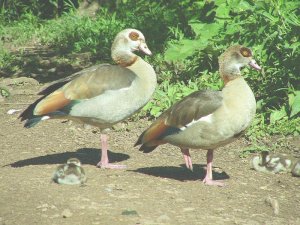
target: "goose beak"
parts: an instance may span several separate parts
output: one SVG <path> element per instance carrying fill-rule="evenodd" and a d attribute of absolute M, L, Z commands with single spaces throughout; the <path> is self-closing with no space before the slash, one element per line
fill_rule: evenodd
<path fill-rule="evenodd" d="M 256 63 L 257 62 L 253 59 L 252 58 L 249 64 L 250 66 L 256 70 L 261 70 L 261 67 Z"/>
<path fill-rule="evenodd" d="M 146 43 L 141 43 L 139 46 L 139 50 L 143 52 L 145 54 L 150 56 L 151 54 L 152 56 L 152 53 L 149 49 Z"/>

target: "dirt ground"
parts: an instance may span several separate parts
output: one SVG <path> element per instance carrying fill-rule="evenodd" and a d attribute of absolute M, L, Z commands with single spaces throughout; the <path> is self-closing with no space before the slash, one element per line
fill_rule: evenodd
<path fill-rule="evenodd" d="M 257 172 L 251 169 L 250 162 L 252 155 L 245 158 L 238 157 L 247 143 L 243 138 L 216 151 L 214 161 L 214 178 L 225 179 L 226 187 L 213 187 L 204 185 L 201 181 L 205 172 L 205 151 L 191 150 L 194 167 L 193 173 L 183 166 L 183 158 L 179 149 L 170 145 L 165 145 L 148 154 L 141 153 L 133 145 L 139 134 L 151 123 L 145 120 L 121 124 L 109 132 L 110 138 L 110 159 L 117 164 L 127 164 L 127 169 L 121 170 L 100 169 L 95 166 L 99 159 L 100 147 L 100 134 L 95 128 L 85 128 L 81 125 L 59 120 L 45 121 L 30 129 L 23 128 L 23 124 L 17 119 L 18 113 L 11 115 L 7 114 L 8 109 L 23 109 L 37 98 L 36 92 L 42 87 L 33 80 L 11 83 L 9 87 L 12 95 L 6 99 L 0 99 L 0 141 L 1 145 L 0 174 L 0 225 L 27 225 L 100 224 L 150 225 L 163 224 L 181 225 L 208 224 L 300 224 L 300 179 L 287 174 L 271 175 Z M 50 181 L 56 167 L 73 156 L 81 160 L 88 179 L 86 185 L 59 185 Z M 289 148 L 277 150 L 286 151 L 299 158 L 299 137 L 287 140 Z M 274 208 L 265 201 L 268 197 L 279 202 L 279 215 L 274 215 Z"/>

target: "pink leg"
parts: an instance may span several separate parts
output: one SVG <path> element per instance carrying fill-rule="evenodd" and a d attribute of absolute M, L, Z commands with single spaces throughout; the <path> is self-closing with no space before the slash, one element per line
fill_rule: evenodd
<path fill-rule="evenodd" d="M 126 165 L 117 165 L 111 164 L 109 163 L 108 154 L 108 136 L 105 134 L 101 134 L 101 147 L 102 151 L 101 156 L 101 160 L 97 163 L 97 167 L 103 168 L 118 169 L 122 169 L 126 168 Z"/>
<path fill-rule="evenodd" d="M 203 183 L 207 184 L 205 185 L 223 186 L 226 185 L 222 182 L 218 181 L 214 181 L 212 175 L 212 166 L 213 154 L 213 150 L 208 150 L 207 155 L 207 169 L 205 178 L 203 179 Z"/>
<path fill-rule="evenodd" d="M 180 148 L 182 153 L 183 153 L 184 160 L 187 168 L 191 170 L 192 171 L 193 171 L 193 167 L 191 157 L 189 151 L 189 149 L 186 149 Z"/>

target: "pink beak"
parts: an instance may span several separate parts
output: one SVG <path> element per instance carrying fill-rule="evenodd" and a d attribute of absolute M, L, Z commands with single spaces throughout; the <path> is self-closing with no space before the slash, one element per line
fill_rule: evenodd
<path fill-rule="evenodd" d="M 249 64 L 251 67 L 257 70 L 261 70 L 261 68 L 256 62 L 254 59 L 252 59 Z"/>
<path fill-rule="evenodd" d="M 139 50 L 140 50 L 147 55 L 150 55 L 148 56 L 152 55 L 152 53 L 149 49 L 146 43 L 141 43 L 139 46 Z"/>

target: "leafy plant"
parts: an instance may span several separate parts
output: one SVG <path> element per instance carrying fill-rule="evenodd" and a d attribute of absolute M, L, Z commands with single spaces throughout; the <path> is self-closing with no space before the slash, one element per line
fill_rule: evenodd
<path fill-rule="evenodd" d="M 247 158 L 250 154 L 263 152 L 266 151 L 270 151 L 270 147 L 263 145 L 254 144 L 245 148 L 239 153 L 239 157 L 242 158 Z"/>
<path fill-rule="evenodd" d="M 157 116 L 175 102 L 194 91 L 201 89 L 207 89 L 220 90 L 223 85 L 218 72 L 218 56 L 229 46 L 238 43 L 252 48 L 255 58 L 262 67 L 262 72 L 258 72 L 245 68 L 246 78 L 255 94 L 257 101 L 257 115 L 251 127 L 247 133 L 247 137 L 253 141 L 268 135 L 279 134 L 287 135 L 291 134 L 298 135 L 299 131 L 300 92 L 299 79 L 300 63 L 299 39 L 300 27 L 300 2 L 291 0 L 281 1 L 269 0 L 265 1 L 241 0 L 226 0 L 204 1 L 185 0 L 181 1 L 173 0 L 149 1 L 143 0 L 101 1 L 101 8 L 94 17 L 81 16 L 76 12 L 79 2 L 75 0 L 43 1 L 27 1 L 13 0 L 0 3 L 0 63 L 1 71 L 9 75 L 14 74 L 20 70 L 24 70 L 25 55 L 20 52 L 14 53 L 16 47 L 30 43 L 38 43 L 56 50 L 61 58 L 68 58 L 70 54 L 88 52 L 92 54 L 91 61 L 110 62 L 110 49 L 112 40 L 117 32 L 128 27 L 140 29 L 144 33 L 147 42 L 155 57 L 145 58 L 156 69 L 159 84 L 157 90 L 152 99 L 138 116 L 152 118 Z"/>
<path fill-rule="evenodd" d="M 6 98 L 10 96 L 10 92 L 9 91 L 7 88 L 3 87 L 0 86 L 0 94 L 2 97 L 6 97 Z"/>

